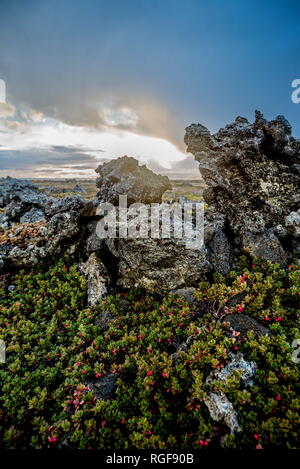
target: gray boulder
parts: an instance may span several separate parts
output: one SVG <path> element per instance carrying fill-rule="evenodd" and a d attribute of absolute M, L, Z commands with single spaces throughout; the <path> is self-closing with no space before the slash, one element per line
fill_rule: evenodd
<path fill-rule="evenodd" d="M 140 166 L 137 160 L 131 157 L 125 156 L 98 166 L 96 170 L 99 176 L 96 181 L 96 184 L 99 189 L 97 196 L 98 202 L 109 202 L 115 205 L 119 204 L 119 195 L 127 195 L 127 202 L 130 204 L 137 202 L 149 204 L 150 203 L 159 203 L 164 192 L 172 187 L 167 177 L 163 176 L 157 175 L 150 170 L 144 165 Z"/>
<path fill-rule="evenodd" d="M 240 333 L 239 339 L 244 339 L 250 331 L 254 332 L 256 336 L 270 335 L 270 330 L 255 319 L 243 313 L 235 313 L 233 314 L 229 314 L 225 316 L 224 322 L 228 323 L 231 328 L 235 331 L 241 332 Z"/>
<path fill-rule="evenodd" d="M 42 220 L 45 219 L 45 214 L 42 210 L 35 208 L 33 208 L 20 217 L 20 222 L 23 223 L 34 223 Z"/>
<path fill-rule="evenodd" d="M 96 253 L 92 253 L 86 262 L 79 265 L 80 270 L 84 273 L 88 280 L 88 303 L 92 306 L 96 304 L 99 299 L 106 296 L 108 292 L 108 286 L 111 282 L 110 276 L 105 266 Z"/>
<path fill-rule="evenodd" d="M 238 414 L 224 392 L 208 392 L 205 397 L 204 401 L 209 411 L 211 418 L 215 421 L 226 424 L 230 429 L 232 434 L 242 431 L 238 421 Z M 230 361 L 224 368 L 212 371 L 209 375 L 206 381 L 206 385 L 213 386 L 215 381 L 226 382 L 227 378 L 235 372 L 240 373 L 240 379 L 245 387 L 253 385 L 253 379 L 257 369 L 257 365 L 253 362 L 247 362 L 241 353 L 229 354 Z"/>
<path fill-rule="evenodd" d="M 211 265 L 207 257 L 207 252 L 205 247 L 196 250 L 188 249 L 177 240 L 171 239 L 149 239 L 108 239 L 106 242 L 112 254 L 119 260 L 118 269 L 118 279 L 117 284 L 125 288 L 129 288 L 136 287 L 145 289 L 149 291 L 168 291 L 180 288 L 197 286 L 200 280 L 204 280 L 206 275 L 211 269 Z"/>
<path fill-rule="evenodd" d="M 93 391 L 94 395 L 97 400 L 103 400 L 105 401 L 110 399 L 113 397 L 116 390 L 116 376 L 113 374 L 109 374 L 97 379 L 91 380 L 87 383 L 87 385 L 90 391 Z"/>
<path fill-rule="evenodd" d="M 27 202 L 32 203 L 37 202 L 40 200 L 44 199 L 37 186 L 30 182 L 26 180 L 16 179 L 9 177 L 4 178 L 0 178 L 0 207 L 4 207 L 9 204 L 12 200 L 16 200 L 21 201 L 27 203 Z"/>

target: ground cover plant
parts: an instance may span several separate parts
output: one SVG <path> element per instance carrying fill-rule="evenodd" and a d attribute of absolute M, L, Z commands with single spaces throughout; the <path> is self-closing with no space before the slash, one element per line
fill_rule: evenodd
<path fill-rule="evenodd" d="M 244 262 L 226 279 L 217 274 L 212 281 L 199 285 L 196 305 L 189 306 L 185 299 L 172 294 L 162 297 L 145 295 L 137 291 L 117 293 L 102 300 L 93 308 L 87 307 L 86 279 L 72 262 L 64 258 L 53 265 L 9 276 L 9 284 L 16 285 L 14 290 L 0 289 L 0 337 L 6 344 L 6 363 L 0 365 L 0 448 L 77 448 L 81 449 L 166 448 L 206 449 L 223 447 L 244 448 L 299 448 L 299 364 L 293 358 L 293 341 L 299 339 L 300 269 L 294 266 L 284 269 L 269 263 L 258 263 L 250 267 Z M 238 373 L 234 373 L 225 383 L 205 381 L 212 370 L 220 370 L 228 363 L 230 354 L 242 353 L 245 359 L 257 363 L 254 385 L 244 388 Z M 242 431 L 234 434 L 222 423 L 213 421 L 204 402 L 206 393 L 224 391 L 236 411 Z M 258 336 L 251 332 L 245 337 L 229 329 L 226 315 L 233 312 L 248 315 L 269 328 L 270 335 Z M 104 401 L 97 396 L 97 386 L 109 379 L 114 384 Z M 230 307 L 232 297 L 242 299 Z"/>

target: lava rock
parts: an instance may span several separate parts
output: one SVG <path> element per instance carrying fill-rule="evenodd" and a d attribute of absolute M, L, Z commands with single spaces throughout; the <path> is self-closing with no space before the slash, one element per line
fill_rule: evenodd
<path fill-rule="evenodd" d="M 185 141 L 188 151 L 194 154 L 195 158 L 199 163 L 199 169 L 207 186 L 202 196 L 215 214 L 224 214 L 226 230 L 225 234 L 231 242 L 235 239 L 235 245 L 239 247 L 239 254 L 247 253 L 251 258 L 256 256 L 285 266 L 292 253 L 288 246 L 294 247 L 290 241 L 295 234 L 299 218 L 294 214 L 300 208 L 300 174 L 298 169 L 300 161 L 300 141 L 292 137 L 290 124 L 281 115 L 269 123 L 257 110 L 255 122 L 251 123 L 245 118 L 237 117 L 234 123 L 227 125 L 212 135 L 202 124 L 193 124 L 186 128 Z M 279 239 L 276 234 L 276 226 L 285 224 L 286 219 L 289 227 L 286 239 Z"/>
<path fill-rule="evenodd" d="M 240 332 L 240 339 L 246 338 L 248 332 L 253 331 L 257 336 L 270 335 L 270 330 L 264 326 L 255 319 L 243 313 L 238 313 L 234 314 L 230 314 L 226 315 L 225 320 L 233 330 Z"/>
<path fill-rule="evenodd" d="M 211 265 L 208 259 L 207 251 L 205 247 L 198 249 L 188 249 L 175 239 L 154 239 L 150 238 L 144 239 L 133 238 L 129 239 L 107 239 L 106 242 L 109 249 L 114 256 L 118 261 L 118 279 L 117 284 L 123 288 L 141 288 L 150 292 L 175 290 L 181 288 L 197 286 L 200 281 L 205 279 L 207 274 L 211 271 Z"/>
<path fill-rule="evenodd" d="M 116 390 L 116 376 L 113 374 L 109 374 L 94 380 L 90 380 L 87 384 L 88 387 L 90 391 L 93 391 L 95 398 L 99 400 L 104 400 L 104 401 L 108 400 L 112 398 Z"/>
<path fill-rule="evenodd" d="M 144 165 L 140 166 L 137 160 L 131 157 L 125 156 L 100 165 L 96 170 L 99 175 L 95 183 L 99 189 L 97 196 L 98 202 L 108 202 L 118 206 L 119 200 L 119 195 L 127 195 L 127 203 L 132 204 L 138 202 L 147 204 L 152 203 L 159 203 L 164 192 L 172 188 L 168 178 L 165 176 L 161 176 L 154 173 Z"/>
<path fill-rule="evenodd" d="M 45 200 L 45 196 L 40 192 L 37 186 L 26 180 L 12 178 L 8 176 L 9 177 L 4 178 L 0 178 L 0 207 L 4 207 L 8 205 L 13 200 L 23 201 L 24 202 L 33 204 L 34 203 L 39 203 L 44 200 Z"/>
<path fill-rule="evenodd" d="M 20 222 L 23 223 L 34 223 L 42 220 L 45 219 L 45 215 L 43 211 L 39 209 L 35 208 L 33 208 L 20 217 Z"/>
<path fill-rule="evenodd" d="M 106 268 L 96 253 L 92 253 L 86 262 L 79 265 L 79 269 L 87 276 L 88 282 L 88 303 L 92 306 L 96 304 L 99 299 L 105 297 L 108 292 L 108 285 L 110 284 L 111 280 L 110 276 Z"/>
<path fill-rule="evenodd" d="M 210 392 L 205 395 L 204 401 L 209 411 L 211 418 L 216 421 L 227 425 L 230 429 L 232 434 L 242 431 L 238 422 L 238 414 L 224 392 Z M 253 385 L 253 378 L 257 369 L 257 365 L 253 362 L 247 362 L 241 353 L 234 354 L 230 353 L 229 355 L 230 361 L 224 368 L 212 371 L 206 380 L 206 385 L 213 386 L 214 381 L 226 382 L 227 378 L 235 372 L 240 372 L 240 378 L 245 387 Z"/>

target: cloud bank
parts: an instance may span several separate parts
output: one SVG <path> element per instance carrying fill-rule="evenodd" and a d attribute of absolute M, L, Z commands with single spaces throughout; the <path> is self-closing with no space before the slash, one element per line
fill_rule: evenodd
<path fill-rule="evenodd" d="M 17 106 L 10 104 L 0 104 L 0 176 L 33 177 L 95 177 L 94 171 L 99 164 L 126 154 L 135 157 L 143 163 L 147 164 L 158 172 L 172 176 L 182 177 L 181 173 L 187 170 L 191 177 L 198 177 L 197 164 L 192 164 L 191 159 L 167 139 L 145 135 L 139 128 L 140 115 L 137 110 L 125 105 L 118 107 L 110 103 L 103 103 L 93 107 L 97 113 L 102 124 L 97 126 L 85 123 L 81 125 L 68 123 L 56 118 L 50 117 L 42 112 L 25 105 Z"/>

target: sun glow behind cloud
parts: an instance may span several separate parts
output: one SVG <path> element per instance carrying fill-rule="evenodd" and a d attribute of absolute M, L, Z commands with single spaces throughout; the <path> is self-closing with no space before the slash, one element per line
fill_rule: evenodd
<path fill-rule="evenodd" d="M 147 136 L 134 131 L 138 116 L 131 108 L 123 108 L 118 112 L 105 109 L 108 124 L 99 129 L 92 127 L 67 124 L 57 119 L 49 118 L 40 112 L 24 106 L 16 108 L 12 106 L 11 115 L 7 111 L 7 105 L 0 107 L 0 130 L 1 134 L 0 151 L 0 175 L 20 175 L 30 177 L 46 176 L 48 170 L 50 176 L 61 177 L 95 177 L 94 170 L 101 161 L 113 159 L 126 154 L 134 157 L 143 163 L 152 162 L 162 169 L 171 169 L 172 165 L 185 159 L 186 155 L 173 144 L 166 139 Z M 27 166 L 19 171 L 12 165 L 9 169 L 9 156 L 17 154 L 20 161 L 25 151 L 27 156 Z M 39 165 L 35 167 L 34 158 L 31 165 L 28 161 L 30 152 L 39 154 Z M 120 123 L 127 125 L 127 129 L 117 128 Z M 75 161 L 71 161 L 73 152 L 76 157 Z M 127 130 L 131 126 L 133 130 Z M 4 166 L 1 160 L 6 162 Z M 52 157 L 56 158 L 54 163 Z M 86 166 L 90 164 L 90 169 Z"/>

